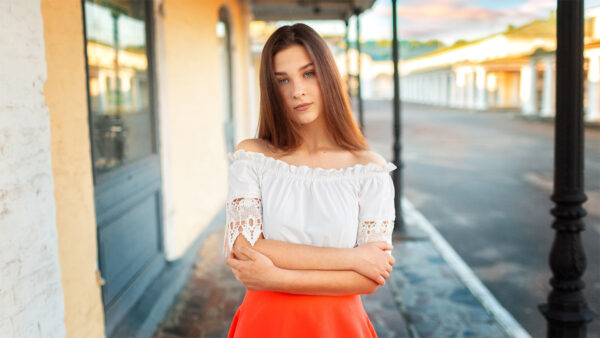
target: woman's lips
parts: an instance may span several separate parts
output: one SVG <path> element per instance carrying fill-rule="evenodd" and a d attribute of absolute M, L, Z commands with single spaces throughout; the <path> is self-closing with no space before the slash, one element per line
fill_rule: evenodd
<path fill-rule="evenodd" d="M 312 104 L 313 103 L 305 103 L 294 107 L 294 109 L 300 111 L 304 111 L 310 108 Z"/>

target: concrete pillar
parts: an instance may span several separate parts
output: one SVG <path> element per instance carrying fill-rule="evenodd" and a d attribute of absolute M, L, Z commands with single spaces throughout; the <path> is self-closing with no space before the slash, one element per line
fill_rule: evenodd
<path fill-rule="evenodd" d="M 420 92 L 420 76 L 419 74 L 415 74 L 413 79 L 414 85 L 414 97 L 413 95 L 414 102 L 419 102 L 420 98 L 419 94 Z"/>
<path fill-rule="evenodd" d="M 467 75 L 464 69 L 465 68 L 460 68 L 456 74 L 457 96 L 458 98 L 456 107 L 461 108 L 466 108 L 467 106 L 467 99 L 466 101 L 467 93 Z"/>
<path fill-rule="evenodd" d="M 418 92 L 419 98 L 419 102 L 422 103 L 426 103 L 426 97 L 427 87 L 426 78 L 424 74 L 420 74 L 419 79 L 420 84 L 419 87 L 419 94 Z"/>
<path fill-rule="evenodd" d="M 436 103 L 440 106 L 443 106 L 444 104 L 443 100 L 444 98 L 444 77 L 445 73 L 444 72 L 440 72 L 437 77 L 438 85 L 438 103 Z"/>
<path fill-rule="evenodd" d="M 504 84 L 504 72 L 496 72 L 487 74 L 486 81 L 486 86 L 488 93 L 488 108 L 496 108 L 501 107 L 501 101 L 500 99 L 504 93 L 503 82 Z"/>
<path fill-rule="evenodd" d="M 439 74 L 440 73 L 436 72 L 432 74 L 432 79 L 434 83 L 434 89 L 433 93 L 434 93 L 433 97 L 433 101 L 432 103 L 437 106 L 441 105 L 440 104 L 440 87 L 441 87 Z"/>
<path fill-rule="evenodd" d="M 418 102 L 419 98 L 418 96 L 419 90 L 419 79 L 417 74 L 416 73 L 413 77 L 412 82 L 413 80 L 413 102 Z"/>
<path fill-rule="evenodd" d="M 410 74 L 407 78 L 407 101 L 413 101 L 413 93 L 414 89 L 413 80 L 413 76 L 411 75 Z"/>
<path fill-rule="evenodd" d="M 447 71 L 444 71 L 441 75 L 441 98 L 440 105 L 447 107 L 448 105 L 448 89 L 449 91 L 448 84 L 448 79 L 449 75 Z"/>
<path fill-rule="evenodd" d="M 548 57 L 543 59 L 544 71 L 543 79 L 542 96 L 542 101 L 541 116 L 550 116 L 554 115 L 555 111 L 554 105 L 555 101 L 555 83 L 554 60 L 554 56 Z"/>
<path fill-rule="evenodd" d="M 422 103 L 428 104 L 431 93 L 431 86 L 430 86 L 428 74 L 423 74 L 422 77 Z"/>
<path fill-rule="evenodd" d="M 441 75 L 438 71 L 435 75 L 436 89 L 436 100 L 435 104 L 439 106 L 441 106 L 441 92 L 442 88 L 441 79 Z"/>
<path fill-rule="evenodd" d="M 599 104 L 598 91 L 598 83 L 600 76 L 600 55 L 589 55 L 589 64 L 587 76 L 587 107 L 585 115 L 585 120 L 590 121 L 596 121 L 600 120 Z"/>
<path fill-rule="evenodd" d="M 522 66 L 521 70 L 520 93 L 522 112 L 523 115 L 532 115 L 537 114 L 537 60 L 532 58 L 529 63 L 529 64 Z"/>
<path fill-rule="evenodd" d="M 418 79 L 417 75 L 414 75 L 412 79 L 413 88 L 412 93 L 412 98 L 413 102 L 417 102 L 418 100 L 418 95 L 419 91 L 418 84 Z"/>
<path fill-rule="evenodd" d="M 1 235 L 0 266 L 0 337 L 66 337 L 65 300 L 59 256 L 56 201 L 54 193 L 57 172 L 53 171 L 52 154 L 54 150 L 64 154 L 66 148 L 61 146 L 51 147 L 51 131 L 58 131 L 56 136 L 71 132 L 70 128 L 77 124 L 69 123 L 51 128 L 50 113 L 47 103 L 57 101 L 56 97 L 46 97 L 45 93 L 48 76 L 48 50 L 45 41 L 55 36 L 44 30 L 44 19 L 40 0 L 3 2 L 0 6 L 0 41 L 4 42 L 0 56 L 0 200 L 0 231 Z M 70 89 L 72 82 L 64 82 L 61 87 L 62 91 L 72 95 L 75 91 Z M 81 274 L 94 275 L 94 270 L 82 270 Z M 78 108 L 79 96 L 71 106 Z M 72 170 L 70 174 L 80 177 L 78 171 Z M 77 161 L 74 168 L 84 171 Z M 63 112 L 53 112 L 60 119 Z M 55 87 L 50 87 L 54 94 L 59 90 Z M 81 188 L 86 184 L 75 181 Z M 89 334 L 101 335 L 96 330 Z M 82 188 L 81 195 L 89 191 Z M 52 84 L 59 80 L 53 77 Z M 70 77 L 60 77 L 68 81 Z M 81 306 L 89 305 L 82 301 Z M 63 28 L 55 25 L 51 28 Z M 72 67 L 84 65 L 78 63 Z M 87 137 L 83 131 L 81 137 Z"/>
<path fill-rule="evenodd" d="M 437 93 L 438 87 L 437 78 L 437 74 L 435 73 L 430 73 L 429 78 L 431 84 L 430 91 L 431 89 L 430 100 L 430 104 L 435 105 L 437 105 Z"/>
<path fill-rule="evenodd" d="M 457 81 L 457 74 L 456 72 L 453 68 L 450 72 L 450 76 L 449 91 L 450 95 L 449 100 L 449 106 L 452 107 L 457 107 L 458 105 L 458 88 L 456 83 Z"/>
<path fill-rule="evenodd" d="M 475 75 L 472 67 L 468 67 L 466 73 L 465 72 L 466 79 L 466 83 L 465 87 L 466 93 L 466 103 L 465 108 L 472 109 L 476 108 L 475 107 L 475 82 L 474 75 Z"/>
<path fill-rule="evenodd" d="M 475 108 L 478 110 L 487 110 L 487 96 L 486 83 L 487 73 L 485 68 L 481 66 L 477 66 L 475 70 L 475 79 L 476 95 L 476 99 Z"/>
<path fill-rule="evenodd" d="M 432 74 L 432 80 L 434 83 L 434 87 L 433 104 L 437 106 L 441 105 L 440 104 L 440 93 L 439 95 L 441 85 L 439 79 L 439 74 L 440 73 L 436 72 Z"/>
<path fill-rule="evenodd" d="M 515 72 L 511 72 L 506 74 L 506 76 L 508 76 L 510 80 L 510 88 L 511 88 L 509 101 L 510 103 L 510 107 L 519 107 L 521 103 L 519 95 L 520 79 L 519 73 Z"/>
<path fill-rule="evenodd" d="M 426 95 L 426 103 L 430 104 L 434 104 L 434 100 L 435 86 L 433 79 L 433 75 L 429 72 L 426 76 L 426 86 L 427 90 Z"/>

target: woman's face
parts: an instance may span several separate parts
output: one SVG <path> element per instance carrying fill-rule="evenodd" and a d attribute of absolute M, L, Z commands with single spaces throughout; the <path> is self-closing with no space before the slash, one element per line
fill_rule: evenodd
<path fill-rule="evenodd" d="M 320 86 L 315 70 L 315 65 L 304 47 L 299 45 L 293 45 L 276 53 L 274 57 L 274 66 L 276 82 L 284 99 L 285 103 L 293 114 L 297 121 L 302 124 L 310 123 L 316 120 L 322 115 L 322 96 Z"/>

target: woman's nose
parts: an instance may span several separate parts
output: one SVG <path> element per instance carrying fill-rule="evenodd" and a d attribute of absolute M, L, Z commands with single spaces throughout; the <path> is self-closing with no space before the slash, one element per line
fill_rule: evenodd
<path fill-rule="evenodd" d="M 293 94 L 294 98 L 298 98 L 302 96 L 305 96 L 306 92 L 305 87 L 301 85 L 296 85 L 294 88 Z"/>

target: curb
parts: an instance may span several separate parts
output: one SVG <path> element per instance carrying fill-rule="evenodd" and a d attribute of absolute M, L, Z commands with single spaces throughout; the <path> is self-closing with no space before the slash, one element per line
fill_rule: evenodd
<path fill-rule="evenodd" d="M 497 300 L 450 245 L 428 220 L 421 214 L 407 198 L 402 197 L 403 213 L 412 222 L 405 222 L 410 226 L 416 226 L 429 235 L 429 240 L 439 252 L 442 257 L 479 302 L 490 315 L 506 333 L 509 337 L 524 338 L 532 338 L 529 334 Z"/>
<path fill-rule="evenodd" d="M 554 124 L 556 123 L 554 114 L 550 116 L 530 115 L 525 115 L 521 113 L 517 113 L 514 117 L 525 121 L 530 121 L 541 122 L 555 125 Z M 600 129 L 600 121 L 590 121 L 583 119 L 584 128 L 595 129 Z"/>

